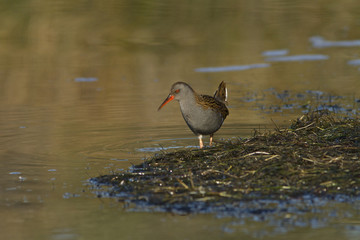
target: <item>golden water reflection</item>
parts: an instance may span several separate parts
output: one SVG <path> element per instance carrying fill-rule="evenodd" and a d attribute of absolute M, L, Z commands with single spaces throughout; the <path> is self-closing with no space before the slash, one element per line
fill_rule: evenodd
<path fill-rule="evenodd" d="M 301 104 L 318 104 L 316 97 L 300 98 L 295 97 L 309 90 L 322 92 L 324 96 L 344 96 L 342 106 L 357 110 L 360 96 L 359 66 L 346 63 L 359 58 L 359 46 L 315 48 L 309 39 L 314 36 L 320 36 L 329 41 L 360 40 L 359 23 L 360 7 L 356 1 L 327 2 L 287 1 L 183 1 L 113 1 L 59 1 L 26 0 L 22 1 L 2 1 L 0 19 L 0 143 L 0 211 L 3 218 L 0 222 L 0 229 L 8 229 L 3 236 L 7 239 L 75 239 L 80 238 L 93 239 L 106 238 L 106 233 L 94 234 L 96 228 L 108 229 L 110 236 L 120 236 L 108 222 L 123 226 L 125 238 L 131 238 L 133 225 L 141 224 L 143 230 L 137 233 L 139 238 L 150 232 L 157 232 L 154 238 L 172 235 L 170 231 L 163 231 L 159 222 L 174 229 L 176 220 L 185 229 L 189 220 L 195 227 L 189 228 L 189 236 L 208 238 L 214 230 L 216 236 L 233 238 L 232 234 L 226 235 L 219 225 L 226 221 L 201 216 L 185 218 L 151 214 L 130 214 L 118 209 L 118 204 L 109 199 L 102 202 L 94 198 L 95 194 L 84 185 L 91 176 L 127 168 L 160 149 L 197 146 L 197 140 L 184 123 L 176 102 L 169 104 L 160 113 L 155 110 L 167 95 L 172 82 L 187 81 L 200 93 L 213 94 L 220 81 L 226 81 L 229 89 L 230 114 L 221 130 L 215 135 L 215 139 L 250 136 L 254 128 L 272 128 L 274 123 L 286 126 L 290 120 L 302 114 Z M 327 59 L 316 61 L 269 62 L 262 54 L 265 50 L 286 49 L 289 56 L 306 54 L 325 55 Z M 269 66 L 241 71 L 197 72 L 197 68 L 239 66 L 268 63 Z M 287 109 L 273 110 L 290 102 L 301 106 Z M 285 101 L 275 95 L 289 91 L 291 96 Z M 99 217 L 105 215 L 103 223 Z M 118 213 L 112 214 L 114 207 Z"/>

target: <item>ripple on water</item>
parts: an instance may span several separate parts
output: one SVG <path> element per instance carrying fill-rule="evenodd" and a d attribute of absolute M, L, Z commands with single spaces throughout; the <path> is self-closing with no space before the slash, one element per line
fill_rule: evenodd
<path fill-rule="evenodd" d="M 266 57 L 270 57 L 279 56 L 287 55 L 289 51 L 288 49 L 281 49 L 277 50 L 269 50 L 262 52 L 262 55 Z"/>
<path fill-rule="evenodd" d="M 314 37 L 310 37 L 309 40 L 314 48 L 319 48 L 338 47 L 355 47 L 360 46 L 360 40 L 353 40 L 337 41 L 333 41 L 325 40 L 323 37 L 319 36 L 312 36 Z"/>
<path fill-rule="evenodd" d="M 79 78 L 75 78 L 74 81 L 77 82 L 94 82 L 98 81 L 98 79 L 94 77 L 77 77 Z"/>
<path fill-rule="evenodd" d="M 258 68 L 265 68 L 270 66 L 270 64 L 264 63 L 260 63 L 258 64 L 240 65 L 228 66 L 214 67 L 210 67 L 196 68 L 195 71 L 198 72 L 221 72 L 236 71 L 240 71 Z"/>
<path fill-rule="evenodd" d="M 329 59 L 329 56 L 320 54 L 303 54 L 305 55 L 300 55 L 284 56 L 272 57 L 265 59 L 265 61 L 274 62 L 284 62 L 303 61 L 314 61 L 325 60 Z"/>
<path fill-rule="evenodd" d="M 171 149 L 178 149 L 183 147 L 181 146 L 170 146 L 168 147 L 148 147 L 140 148 L 136 149 L 136 151 L 141 152 L 158 152 Z"/>
<path fill-rule="evenodd" d="M 347 62 L 349 65 L 356 65 L 354 66 L 360 65 L 360 59 L 353 59 L 355 60 L 351 60 Z"/>

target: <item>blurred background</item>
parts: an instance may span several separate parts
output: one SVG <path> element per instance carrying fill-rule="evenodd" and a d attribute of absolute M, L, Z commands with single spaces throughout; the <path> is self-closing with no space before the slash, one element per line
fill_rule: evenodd
<path fill-rule="evenodd" d="M 90 177 L 126 169 L 159 151 L 197 147 L 198 141 L 183 121 L 177 101 L 171 102 L 158 112 L 157 108 L 168 95 L 172 82 L 183 81 L 189 83 L 197 92 L 212 95 L 221 81 L 226 81 L 228 89 L 230 113 L 223 126 L 215 135 L 215 142 L 251 136 L 253 129 L 274 129 L 274 124 L 287 127 L 290 121 L 315 108 L 326 109 L 352 117 L 358 116 L 360 109 L 360 6 L 357 1 L 347 0 L 343 1 L 229 0 L 222 1 L 108 0 L 99 1 L 81 0 L 29 0 L 7 1 L 0 0 L 0 215 L 0 228 L 3 239 L 144 239 L 210 239 L 261 238 L 264 234 L 277 239 L 299 239 L 307 237 L 354 239 L 359 233 L 359 217 L 350 225 L 328 223 L 322 226 L 306 224 L 300 228 L 288 228 L 278 232 L 263 222 L 234 224 L 234 220 L 205 216 L 179 216 L 163 213 L 129 212 L 113 199 L 98 200 L 94 189 L 87 182 Z"/>

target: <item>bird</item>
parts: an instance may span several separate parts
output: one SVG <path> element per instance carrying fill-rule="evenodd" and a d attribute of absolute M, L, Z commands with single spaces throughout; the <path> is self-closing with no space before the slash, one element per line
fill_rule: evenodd
<path fill-rule="evenodd" d="M 229 111 L 226 105 L 228 104 L 227 99 L 227 90 L 225 82 L 222 81 L 213 96 L 199 94 L 188 84 L 184 82 L 177 82 L 172 85 L 169 95 L 167 97 L 159 107 L 158 111 L 163 108 L 166 104 L 175 99 L 179 102 L 181 113 L 186 123 L 193 133 L 198 136 L 200 150 L 204 147 L 202 139 L 203 135 L 210 135 L 210 140 L 209 145 L 212 146 L 213 138 L 214 133 L 219 130 L 227 116 L 229 115 Z"/>

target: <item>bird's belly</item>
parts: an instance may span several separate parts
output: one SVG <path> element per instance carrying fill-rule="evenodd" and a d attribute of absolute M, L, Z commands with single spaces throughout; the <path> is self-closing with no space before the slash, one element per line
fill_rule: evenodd
<path fill-rule="evenodd" d="M 206 110 L 187 112 L 182 111 L 182 116 L 183 114 L 184 119 L 191 130 L 197 135 L 208 135 L 213 133 L 217 131 L 221 126 L 223 122 L 223 119 L 220 113 L 212 110 L 210 109 L 204 109 Z"/>

